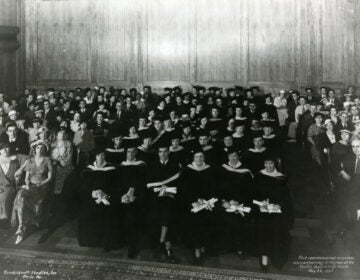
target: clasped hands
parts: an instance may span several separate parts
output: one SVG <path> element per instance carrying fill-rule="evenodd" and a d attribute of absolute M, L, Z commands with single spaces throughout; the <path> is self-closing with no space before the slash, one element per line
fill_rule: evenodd
<path fill-rule="evenodd" d="M 92 198 L 94 198 L 96 203 L 98 204 L 102 203 L 107 206 L 111 204 L 110 203 L 108 199 L 111 197 L 108 195 L 100 189 L 92 191 Z"/>
<path fill-rule="evenodd" d="M 136 197 L 134 195 L 134 188 L 130 187 L 132 188 L 129 188 L 128 192 L 121 197 L 121 203 L 128 204 L 133 202 L 134 201 Z"/>

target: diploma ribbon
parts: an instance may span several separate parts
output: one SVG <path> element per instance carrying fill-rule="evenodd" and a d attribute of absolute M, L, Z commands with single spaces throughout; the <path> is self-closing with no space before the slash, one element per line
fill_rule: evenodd
<path fill-rule="evenodd" d="M 107 206 L 110 205 L 110 202 L 107 200 L 111 197 L 109 196 L 101 190 L 97 190 L 92 192 L 92 198 L 94 198 L 97 205 L 98 204 L 102 203 Z"/>
<path fill-rule="evenodd" d="M 159 196 L 164 196 L 168 193 L 169 194 L 176 194 L 177 192 L 177 188 L 175 187 L 169 187 L 165 185 L 164 186 L 156 188 L 154 188 L 154 193 L 159 192 Z"/>
<path fill-rule="evenodd" d="M 130 187 L 127 193 L 122 196 L 121 201 L 121 202 L 126 204 L 128 203 L 132 203 L 135 199 L 136 197 L 134 195 L 134 188 Z"/>
<path fill-rule="evenodd" d="M 282 213 L 280 205 L 269 203 L 269 201 L 268 199 L 261 202 L 262 201 L 253 200 L 253 203 L 259 206 L 260 208 L 260 212 L 265 213 Z"/>
<path fill-rule="evenodd" d="M 246 207 L 242 204 L 240 204 L 236 201 L 232 200 L 229 202 L 227 204 L 225 200 L 223 206 L 224 206 L 226 210 L 225 211 L 229 213 L 242 214 L 240 215 L 245 216 L 245 213 L 249 213 L 251 212 L 251 208 L 250 207 Z"/>
<path fill-rule="evenodd" d="M 203 200 L 196 202 L 192 203 L 192 207 L 191 212 L 196 213 L 204 209 L 210 210 L 211 211 L 215 206 L 214 204 L 219 200 L 216 198 L 212 198 L 208 200 Z"/>

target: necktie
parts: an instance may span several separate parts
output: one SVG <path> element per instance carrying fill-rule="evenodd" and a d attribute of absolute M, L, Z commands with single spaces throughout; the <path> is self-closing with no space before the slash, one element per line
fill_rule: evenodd
<path fill-rule="evenodd" d="M 360 156 L 357 156 L 355 164 L 354 174 L 360 174 Z"/>
<path fill-rule="evenodd" d="M 302 106 L 302 113 L 303 115 L 305 111 L 305 107 L 303 106 Z"/>

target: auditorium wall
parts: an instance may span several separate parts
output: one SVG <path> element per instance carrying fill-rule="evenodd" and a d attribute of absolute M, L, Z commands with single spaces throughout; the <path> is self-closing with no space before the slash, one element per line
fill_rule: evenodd
<path fill-rule="evenodd" d="M 6 92 L 9 96 L 15 95 L 18 90 L 19 80 L 19 72 L 17 68 L 20 64 L 18 52 L 16 50 L 20 47 L 17 39 L 17 35 L 19 31 L 18 24 L 18 16 L 17 12 L 19 8 L 19 2 L 16 0 L 0 0 L 0 92 Z"/>
<path fill-rule="evenodd" d="M 190 88 L 191 84 L 230 86 L 237 85 L 247 86 L 260 85 L 267 91 L 283 88 L 300 88 L 324 85 L 339 89 L 352 85 L 360 87 L 360 37 L 360 17 L 355 16 L 360 12 L 360 1 L 350 0 L 181 0 L 23 0 L 21 7 L 22 12 L 21 27 L 22 36 L 21 67 L 22 86 L 43 89 L 47 87 L 68 87 L 101 84 L 123 87 L 140 87 L 150 84 L 155 90 L 168 86 L 182 85 L 184 89 Z"/>

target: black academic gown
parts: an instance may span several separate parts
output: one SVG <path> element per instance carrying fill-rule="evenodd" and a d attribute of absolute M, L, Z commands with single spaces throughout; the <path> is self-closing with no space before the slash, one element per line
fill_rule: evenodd
<path fill-rule="evenodd" d="M 255 173 L 264 168 L 264 161 L 265 159 L 269 154 L 268 148 L 263 151 L 259 152 L 256 151 L 252 148 L 250 148 L 245 155 L 245 163 L 253 173 Z"/>
<path fill-rule="evenodd" d="M 110 147 L 105 150 L 105 157 L 107 161 L 108 162 L 116 166 L 117 166 L 124 160 L 125 160 L 126 155 L 125 154 L 124 148 L 118 148 Z"/>
<path fill-rule="evenodd" d="M 157 158 L 156 149 L 152 148 L 146 149 L 141 146 L 139 146 L 138 149 L 137 158 L 142 161 L 146 163 L 147 166 L 149 166 L 153 163 L 152 162 L 156 161 Z"/>
<path fill-rule="evenodd" d="M 280 205 L 282 213 L 261 213 L 258 206 L 256 205 L 257 216 L 256 219 L 256 229 L 258 241 L 257 243 L 260 256 L 261 255 L 266 255 L 270 257 L 274 266 L 277 268 L 281 268 L 287 261 L 289 254 L 291 238 L 289 232 L 293 225 L 294 219 L 292 200 L 289 189 L 286 184 L 286 176 L 271 177 L 260 172 L 255 176 L 255 199 L 261 201 L 269 199 L 269 202 Z"/>
<path fill-rule="evenodd" d="M 191 213 L 192 203 L 196 202 L 200 199 L 208 200 L 212 198 L 216 198 L 215 183 L 215 170 L 210 166 L 200 171 L 195 169 L 191 163 L 188 166 L 184 168 L 181 178 L 182 182 L 181 190 L 179 192 L 179 201 L 181 205 L 183 217 L 185 220 L 185 237 L 186 241 L 196 248 L 199 248 L 206 245 L 210 245 L 214 239 L 214 234 L 216 227 L 216 219 L 213 211 L 205 210 L 195 213 Z"/>
<path fill-rule="evenodd" d="M 217 197 L 221 200 L 225 200 L 228 202 L 233 200 L 247 207 L 252 207 L 252 200 L 254 196 L 253 185 L 253 175 L 250 170 L 242 165 L 236 168 L 231 167 L 228 163 L 224 163 L 219 169 L 217 176 Z M 250 238 L 251 231 L 250 224 L 253 212 L 245 213 L 245 217 L 240 214 L 230 213 L 226 212 L 226 209 L 220 203 L 216 206 L 219 208 L 218 214 L 219 224 L 222 230 L 220 234 L 223 245 L 227 248 L 238 251 L 249 250 Z"/>
<path fill-rule="evenodd" d="M 185 166 L 189 161 L 188 157 L 188 153 L 182 146 L 179 150 L 175 151 L 171 149 L 171 146 L 170 148 L 170 156 L 169 156 L 171 160 L 173 160 L 178 163 L 182 166 Z"/>
<path fill-rule="evenodd" d="M 144 219 L 146 208 L 145 200 L 146 190 L 146 165 L 143 161 L 137 160 L 139 161 L 130 162 L 124 161 L 121 163 L 118 171 L 118 175 L 116 183 L 118 192 L 117 197 L 120 202 L 121 233 L 120 239 L 123 241 L 127 241 L 130 247 L 137 250 L 139 241 L 141 229 L 144 226 L 145 218 Z M 135 200 L 131 203 L 127 204 L 121 203 L 121 197 L 128 192 L 130 188 L 134 188 L 134 192 Z"/>
<path fill-rule="evenodd" d="M 156 161 L 152 162 L 149 167 L 147 185 L 148 189 L 147 190 L 148 194 L 147 196 L 149 229 L 154 239 L 159 238 L 161 226 L 164 226 L 168 227 L 167 240 L 171 242 L 173 233 L 171 232 L 174 228 L 176 217 L 177 205 L 176 194 L 172 194 L 163 197 L 159 197 L 159 192 L 155 192 L 155 188 L 161 188 L 164 184 L 168 187 L 173 187 L 180 188 L 179 184 L 180 170 L 179 165 L 177 162 L 170 159 L 163 165 L 158 158 Z"/>
<path fill-rule="evenodd" d="M 104 168 L 95 169 L 92 164 L 82 171 L 81 177 L 80 198 L 79 228 L 78 237 L 79 246 L 98 247 L 102 247 L 106 248 L 111 247 L 114 240 L 110 235 L 115 231 L 116 217 L 114 213 L 117 206 L 116 195 L 115 175 L 116 173 L 115 168 L 108 163 Z M 102 203 L 97 204 L 92 196 L 92 191 L 100 189 L 111 197 L 107 200 L 111 203 L 108 207 Z"/>

